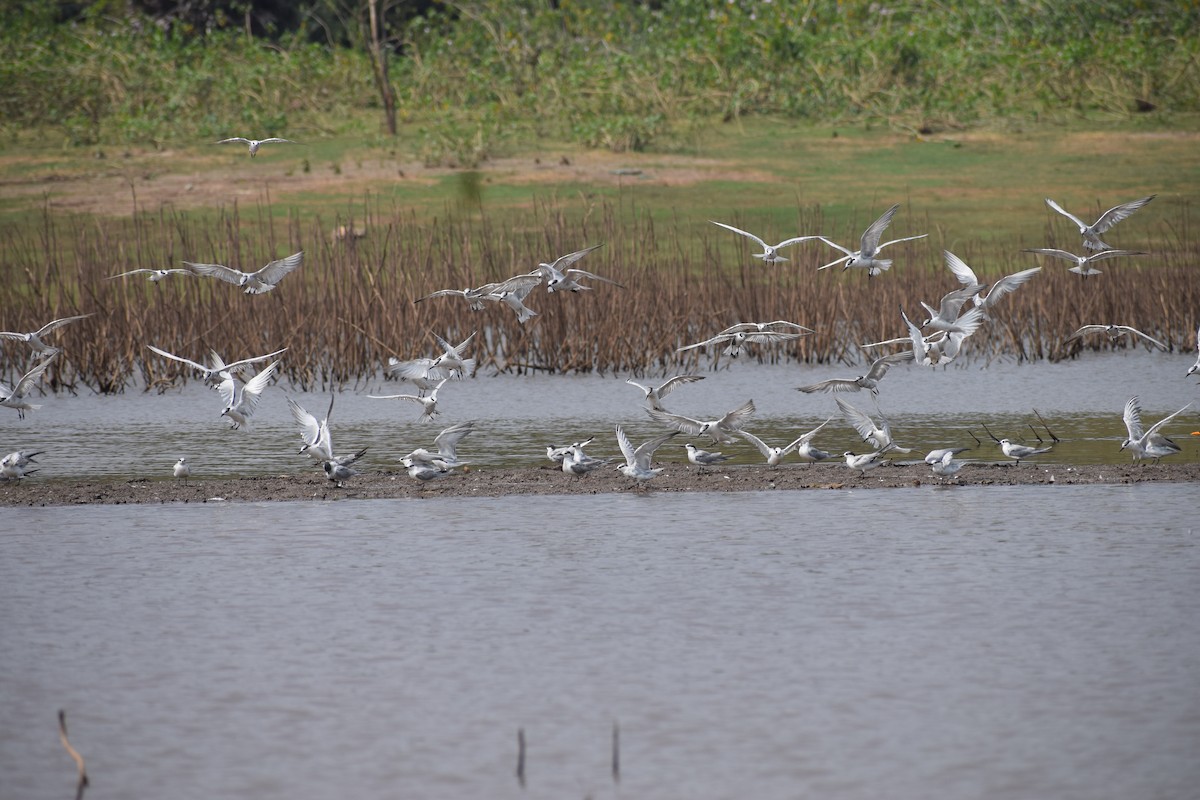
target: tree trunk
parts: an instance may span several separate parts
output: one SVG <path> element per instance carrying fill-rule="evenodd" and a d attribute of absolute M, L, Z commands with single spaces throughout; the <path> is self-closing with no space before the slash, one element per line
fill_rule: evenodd
<path fill-rule="evenodd" d="M 381 96 L 388 135 L 395 136 L 397 132 L 396 99 L 388 74 L 387 56 L 382 46 L 380 36 L 382 22 L 379 18 L 378 9 L 378 0 L 368 0 L 370 35 L 369 48 L 374 77 Z"/>

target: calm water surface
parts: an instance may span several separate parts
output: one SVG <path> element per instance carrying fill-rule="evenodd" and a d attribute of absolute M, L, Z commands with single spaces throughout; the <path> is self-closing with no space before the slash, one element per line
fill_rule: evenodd
<path fill-rule="evenodd" d="M 957 487 L 835 492 L 569 497 L 34 509 L 4 509 L 0 549 L 0 698 L 0 796 L 25 800 L 71 796 L 75 769 L 55 738 L 55 711 L 67 708 L 73 742 L 86 756 L 93 783 L 87 797 L 272 798 L 864 798 L 1041 798 L 1103 800 L 1194 797 L 1200 776 L 1200 561 L 1193 486 Z M 518 727 L 528 739 L 527 788 L 514 779 Z M 621 728 L 621 782 L 609 776 L 612 722 Z"/>
<path fill-rule="evenodd" d="M 1195 355 L 1138 351 L 1086 355 L 1061 364 L 974 361 L 938 370 L 897 367 L 887 374 L 879 403 L 890 418 L 897 441 L 922 453 L 936 447 L 975 445 L 970 430 L 989 444 L 968 455 L 984 462 L 1004 459 L 981 428 L 985 423 L 997 436 L 1036 442 L 1028 426 L 1036 408 L 1063 441 L 1047 459 L 1063 463 L 1126 463 L 1130 457 L 1118 449 L 1126 431 L 1120 416 L 1129 397 L 1140 395 L 1147 425 L 1199 398 L 1195 382 L 1184 376 Z M 299 456 L 300 434 L 287 408 L 287 385 L 268 387 L 248 431 L 233 431 L 220 415 L 223 405 L 218 395 L 195 384 L 160 395 L 133 389 L 116 396 L 46 397 L 45 407 L 20 422 L 12 411 L 0 415 L 0 450 L 44 450 L 40 479 L 109 478 L 170 478 L 173 463 L 187 455 L 195 477 L 276 474 L 314 470 L 307 456 Z M 396 458 L 430 442 L 441 426 L 476 419 L 478 431 L 464 442 L 459 455 L 477 465 L 543 464 L 545 446 L 598 437 L 589 453 L 617 456 L 613 424 L 620 421 L 634 438 L 655 435 L 663 429 L 645 415 L 640 391 L 624 383 L 626 376 L 485 375 L 445 385 L 439 395 L 443 415 L 435 425 L 417 423 L 420 407 L 403 400 L 372 400 L 367 395 L 412 392 L 411 384 L 375 381 L 338 393 L 333 414 L 334 444 L 341 453 L 371 447 L 364 464 L 373 469 L 396 469 Z M 770 442 L 785 443 L 831 416 L 836 418 L 816 439 L 821 448 L 837 453 L 862 447 L 854 431 L 842 420 L 832 395 L 802 395 L 794 387 L 833 377 L 851 377 L 865 372 L 865 365 L 762 365 L 745 359 L 719 371 L 700 371 L 705 381 L 678 389 L 668 398 L 671 411 L 702 419 L 714 419 L 752 398 L 759 410 L 747 428 Z M 1200 438 L 1187 435 L 1200 427 L 1200 401 L 1196 411 L 1183 414 L 1166 430 L 1185 447 L 1172 461 L 1200 460 Z M 292 393 L 310 411 L 323 417 L 330 395 Z M 751 446 L 741 443 L 725 448 L 742 463 L 762 462 Z M 851 404 L 875 416 L 869 393 L 844 395 Z"/>

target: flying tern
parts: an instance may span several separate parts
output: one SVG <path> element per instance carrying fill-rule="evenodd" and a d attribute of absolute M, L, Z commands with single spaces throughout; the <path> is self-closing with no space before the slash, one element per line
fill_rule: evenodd
<path fill-rule="evenodd" d="M 61 349 L 48 345 L 43 341 L 42 337 L 72 322 L 90 317 L 91 314 L 80 315 L 57 319 L 32 332 L 0 332 L 0 338 L 26 342 L 37 355 L 52 355 L 62 351 Z"/>
<path fill-rule="evenodd" d="M 529 274 L 539 276 L 546 284 L 547 292 L 564 291 L 578 292 L 591 291 L 592 287 L 580 284 L 576 278 L 583 278 L 597 280 L 623 288 L 617 281 L 569 266 L 603 245 L 595 245 L 584 249 L 562 256 L 550 263 L 539 263 L 538 268 Z"/>
<path fill-rule="evenodd" d="M 925 238 L 928 234 L 901 238 L 880 244 L 880 239 L 884 230 L 888 227 L 900 206 L 896 204 L 890 208 L 865 231 L 860 240 L 860 250 L 852 251 L 824 237 L 817 237 L 828 245 L 844 253 L 844 256 L 818 268 L 818 272 L 842 263 L 844 271 L 850 268 L 860 268 L 867 269 L 869 278 L 889 269 L 893 265 L 891 260 L 875 258 L 884 247 L 901 242 Z"/>
<path fill-rule="evenodd" d="M 307 455 L 317 463 L 333 462 L 338 465 L 348 466 L 361 458 L 369 448 L 365 448 L 353 454 L 337 456 L 333 450 L 329 420 L 332 412 L 336 395 L 332 395 L 329 407 L 324 418 L 319 420 L 292 398 L 288 397 L 288 405 L 294 420 L 301 427 L 303 444 L 298 453 Z"/>
<path fill-rule="evenodd" d="M 6 407 L 14 409 L 18 412 L 19 419 L 24 419 L 26 411 L 36 410 L 42 406 L 31 403 L 26 399 L 29 392 L 40 379 L 47 368 L 57 355 L 57 349 L 41 362 L 30 369 L 20 377 L 11 389 L 0 383 L 0 407 Z"/>
<path fill-rule="evenodd" d="M 108 277 L 109 280 L 119 278 L 135 275 L 147 275 L 150 282 L 157 283 L 167 278 L 172 275 L 181 275 L 194 276 L 196 273 L 191 270 L 181 268 L 163 269 L 139 268 Z"/>
<path fill-rule="evenodd" d="M 823 239 L 823 237 L 815 235 L 800 236 L 787 239 L 775 245 L 768 245 L 763 239 L 749 232 L 721 222 L 710 220 L 711 223 L 748 238 L 758 245 L 763 249 L 763 253 L 751 253 L 752 257 L 760 259 L 765 263 L 771 264 L 789 261 L 777 253 L 780 250 L 798 243 L 814 239 Z"/>
<path fill-rule="evenodd" d="M 1079 218 L 1063 209 L 1058 203 L 1051 199 L 1045 198 L 1046 205 L 1051 209 L 1067 218 L 1076 224 L 1083 239 L 1083 246 L 1090 250 L 1108 250 L 1113 249 L 1098 238 L 1115 225 L 1146 205 L 1157 196 L 1151 195 L 1143 198 L 1118 205 L 1103 213 L 1097 221 L 1091 225 L 1086 224 Z"/>
<path fill-rule="evenodd" d="M 902 352 L 885 355 L 874 360 L 866 374 L 851 379 L 830 379 L 813 384 L 796 388 L 803 393 L 824 392 L 848 392 L 869 389 L 873 395 L 878 395 L 878 384 L 883 378 L 890 367 L 897 364 L 906 363 L 914 359 L 914 354 L 910 349 Z"/>
<path fill-rule="evenodd" d="M 755 406 L 752 399 L 737 408 L 727 413 L 717 420 L 703 421 L 653 408 L 646 408 L 650 418 L 693 436 L 706 435 L 716 444 L 727 444 L 735 441 L 731 435 L 735 431 L 740 430 L 751 415 L 755 413 Z"/>
<path fill-rule="evenodd" d="M 1126 404 L 1123 416 L 1128 435 L 1121 445 L 1122 450 L 1128 449 L 1132 454 L 1134 460 L 1139 461 L 1144 458 L 1154 458 L 1156 463 L 1162 457 L 1178 453 L 1182 450 L 1176 443 L 1158 432 L 1166 423 L 1191 407 L 1191 403 L 1160 420 L 1148 429 L 1143 430 L 1141 419 L 1141 410 L 1138 397 L 1134 396 Z"/>
<path fill-rule="evenodd" d="M 450 378 L 442 378 L 434 387 L 428 396 L 397 394 L 384 396 L 368 395 L 371 399 L 402 399 L 422 405 L 423 411 L 418 421 L 425 422 L 432 422 L 436 416 L 440 413 L 437 406 L 438 396 L 438 391 Z"/>
<path fill-rule="evenodd" d="M 1090 324 L 1081 327 L 1063 341 L 1066 343 L 1079 339 L 1088 334 L 1096 332 L 1103 332 L 1114 342 L 1123 335 L 1128 334 L 1135 338 L 1139 337 L 1163 350 L 1169 349 L 1164 343 L 1134 328 L 1128 326 L 1112 324 L 1105 325 L 1099 324 Z"/>
<path fill-rule="evenodd" d="M 1035 267 L 1005 276 L 992 283 L 985 294 L 981 291 L 974 294 L 972 298 L 974 305 L 983 309 L 985 314 L 1002 298 L 1027 282 L 1036 274 L 1041 271 L 1042 267 Z M 946 249 L 943 253 L 947 267 L 965 288 L 983 284 L 972 269 L 961 259 Z"/>
<path fill-rule="evenodd" d="M 967 332 L 966 328 L 973 325 L 972 331 L 979 326 L 974 320 L 982 320 L 984 311 L 980 307 L 974 317 L 969 316 L 972 312 L 959 316 L 962 306 L 973 297 L 977 296 L 983 287 L 981 283 L 950 292 L 944 295 L 936 309 L 923 301 L 919 302 L 930 316 L 921 324 L 922 329 L 928 327 L 948 332 Z"/>
<path fill-rule="evenodd" d="M 262 356 L 244 359 L 227 364 L 215 350 L 210 351 L 211 366 L 205 366 L 189 359 L 178 356 L 152 345 L 147 345 L 148 349 L 163 357 L 186 364 L 200 372 L 202 380 L 207 383 L 216 383 L 228 379 L 234 374 L 251 364 L 262 362 L 286 352 L 287 347 Z"/>
<path fill-rule="evenodd" d="M 880 466 L 884 463 L 883 457 L 892 447 L 885 447 L 871 453 L 861 454 L 856 454 L 851 451 L 847 451 L 842 454 L 845 459 L 846 466 L 851 469 L 860 471 L 860 476 L 865 477 L 867 471 L 872 470 Z"/>
<path fill-rule="evenodd" d="M 910 453 L 911 449 L 898 446 L 892 436 L 889 422 L 883 412 L 877 408 L 880 420 L 878 425 L 866 414 L 840 398 L 835 398 L 836 403 L 844 418 L 858 433 L 862 440 L 880 450 L 893 449 L 901 453 Z"/>
<path fill-rule="evenodd" d="M 735 358 L 739 355 L 743 346 L 747 344 L 760 344 L 794 340 L 806 334 L 797 333 L 770 331 L 740 331 L 732 333 L 722 333 L 704 341 L 677 348 L 676 353 L 699 348 L 722 344 L 728 345 L 722 352 Z"/>
<path fill-rule="evenodd" d="M 235 376 L 226 377 L 217 387 L 225 403 L 225 407 L 221 415 L 230 418 L 233 429 L 247 426 L 249 417 L 253 414 L 268 383 L 276 374 L 280 361 L 274 361 L 248 381 L 241 384 Z"/>
<path fill-rule="evenodd" d="M 1085 278 L 1103 273 L 1096 269 L 1091 266 L 1094 262 L 1111 258 L 1129 256 L 1148 255 L 1144 252 L 1120 250 L 1105 250 L 1087 255 L 1080 256 L 1060 249 L 1050 248 L 1035 248 L 1023 250 L 1025 252 L 1037 253 L 1073 262 L 1075 264 L 1068 271 L 1079 275 Z"/>
<path fill-rule="evenodd" d="M 644 398 L 651 408 L 662 410 L 661 400 L 678 386 L 703 380 L 705 376 L 686 374 L 672 377 L 657 387 L 642 384 L 632 380 L 627 380 L 626 383 L 636 387 L 644 392 Z"/>
<path fill-rule="evenodd" d="M 248 273 L 218 264 L 209 264 L 184 261 L 183 263 L 197 274 L 214 278 L 244 288 L 246 294 L 259 294 L 272 291 L 284 277 L 302 265 L 305 252 L 300 251 L 287 257 L 272 261 L 256 272 Z"/>
<path fill-rule="evenodd" d="M 262 140 L 256 140 L 243 137 L 230 137 L 217 142 L 217 144 L 230 143 L 241 143 L 247 145 L 250 157 L 254 158 L 262 145 L 272 143 L 288 143 L 299 144 L 293 141 L 284 138 L 274 137 L 266 138 Z"/>

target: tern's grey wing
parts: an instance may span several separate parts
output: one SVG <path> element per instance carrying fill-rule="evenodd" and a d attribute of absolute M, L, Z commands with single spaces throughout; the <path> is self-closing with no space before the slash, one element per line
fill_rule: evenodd
<path fill-rule="evenodd" d="M 1041 271 L 1042 267 L 1034 267 L 1001 278 L 993 283 L 982 303 L 985 308 L 989 308 L 1005 295 L 1012 292 L 1027 282 L 1036 274 Z"/>
<path fill-rule="evenodd" d="M 615 432 L 619 447 L 628 465 L 634 466 L 636 457 L 635 452 L 628 438 L 619 424 L 615 425 Z"/>
<path fill-rule="evenodd" d="M 778 250 L 802 242 L 817 239 L 821 239 L 822 237 L 818 235 L 806 235 L 787 239 L 775 245 L 774 249 Z"/>
<path fill-rule="evenodd" d="M 414 305 L 428 299 L 446 296 L 459 296 L 466 297 L 468 293 L 468 290 L 451 289 L 445 289 L 441 290 L 438 290 L 420 298 L 414 300 Z"/>
<path fill-rule="evenodd" d="M 863 234 L 860 241 L 860 251 L 864 257 L 872 255 L 878 250 L 880 241 L 883 231 L 888 227 L 901 205 L 895 204 L 881 215 Z"/>
<path fill-rule="evenodd" d="M 858 384 L 856 379 L 830 379 L 818 383 L 796 388 L 797 390 L 805 393 L 824 392 L 842 392 L 859 391 L 862 387 Z"/>
<path fill-rule="evenodd" d="M 250 410 L 255 408 L 262 393 L 276 372 L 280 361 L 275 361 L 253 377 L 244 385 L 242 393 L 243 400 L 249 404 Z"/>
<path fill-rule="evenodd" d="M 699 434 L 703 426 L 700 421 L 680 415 L 652 408 L 647 408 L 646 411 L 652 419 L 675 428 L 680 431 L 692 435 Z"/>
<path fill-rule="evenodd" d="M 549 265 L 554 269 L 561 271 L 565 271 L 567 267 L 576 262 L 593 251 L 603 246 L 603 244 L 599 244 L 561 256 Z"/>
<path fill-rule="evenodd" d="M 819 432 L 833 419 L 832 415 L 819 425 L 796 439 L 783 449 L 785 453 L 791 452 L 801 444 L 811 441 L 815 436 Z"/>
<path fill-rule="evenodd" d="M 140 268 L 107 277 L 109 280 L 133 275 L 154 273 L 156 270 L 144 268 Z M 179 271 L 188 272 L 185 270 L 181 270 Z"/>
<path fill-rule="evenodd" d="M 856 431 L 862 439 L 866 440 L 876 431 L 877 427 L 872 419 L 867 415 L 840 398 L 836 398 L 835 401 L 845 419 Z"/>
<path fill-rule="evenodd" d="M 696 382 L 704 379 L 704 376 L 687 374 L 672 377 L 660 386 L 657 392 L 658 397 L 661 399 L 665 397 L 677 387 L 684 384 Z M 635 383 L 634 385 L 641 386 Z"/>
<path fill-rule="evenodd" d="M 26 395 L 36 382 L 39 380 L 50 364 L 59 353 L 56 352 L 26 372 L 16 383 L 10 396 L 22 396 Z"/>
<path fill-rule="evenodd" d="M 449 461 L 457 461 L 457 447 L 461 440 L 473 432 L 474 421 L 462 422 L 449 427 L 440 432 L 434 441 L 440 455 Z"/>
<path fill-rule="evenodd" d="M 247 274 L 223 265 L 192 262 L 183 261 L 192 271 L 200 275 L 211 277 L 239 286 Z"/>
<path fill-rule="evenodd" d="M 415 395 L 405 394 L 394 394 L 392 395 L 381 396 L 373 395 L 366 395 L 371 399 L 402 399 L 407 400 L 424 405 L 426 399 Z"/>
<path fill-rule="evenodd" d="M 913 347 L 914 358 L 919 357 L 924 358 L 928 351 L 928 347 L 921 329 L 914 324 L 907 316 L 901 306 L 901 314 L 909 332 L 909 339 Z"/>
<path fill-rule="evenodd" d="M 79 315 L 57 319 L 45 325 L 35 333 L 38 337 L 42 336 L 72 322 L 91 316 L 91 314 Z"/>
<path fill-rule="evenodd" d="M 1036 253 L 1066 260 L 1076 263 L 1080 262 L 1081 258 L 1070 252 L 1054 248 L 1034 248 L 1024 250 L 1024 252 Z M 1108 253 L 1113 251 L 1104 251 Z"/>
<path fill-rule="evenodd" d="M 1140 251 L 1110 250 L 1095 252 L 1086 258 L 1087 263 L 1118 257 L 1142 255 L 1147 255 L 1147 253 Z"/>
<path fill-rule="evenodd" d="M 1135 441 L 1142 438 L 1143 434 L 1142 424 L 1140 418 L 1140 408 L 1138 397 L 1134 396 L 1126 404 L 1123 415 L 1123 420 L 1127 428 L 1128 438 Z"/>
<path fill-rule="evenodd" d="M 286 352 L 288 349 L 286 347 L 268 354 L 256 357 L 247 358 L 227 364 L 221 364 L 219 355 L 213 350 L 214 363 L 217 369 L 234 370 L 250 364 L 259 363 Z"/>
<path fill-rule="evenodd" d="M 748 441 L 756 447 L 764 457 L 769 458 L 773 455 L 773 450 L 765 442 L 755 435 L 747 431 L 741 430 L 735 430 L 734 434 L 740 436 Z"/>
<path fill-rule="evenodd" d="M 274 260 L 258 271 L 253 275 L 264 284 L 272 285 L 276 284 L 285 276 L 303 264 L 304 252 L 300 251 L 282 259 Z"/>
<path fill-rule="evenodd" d="M 315 445 L 321 437 L 321 425 L 315 417 L 292 398 L 288 397 L 287 402 L 293 418 L 301 428 L 303 441 L 308 445 Z"/>
<path fill-rule="evenodd" d="M 675 352 L 680 352 L 721 343 L 732 339 L 734 335 L 728 334 L 719 334 L 707 340 L 678 348 Z"/>
<path fill-rule="evenodd" d="M 614 280 L 579 269 L 572 268 L 565 271 L 567 274 L 572 275 L 579 276 L 604 282 L 617 286 L 621 288 L 626 288 L 621 284 Z"/>
<path fill-rule="evenodd" d="M 752 240 L 765 250 L 769 247 L 766 242 L 757 236 L 751 233 L 727 224 L 711 220 L 711 223 L 746 237 Z"/>
<path fill-rule="evenodd" d="M 223 143 L 227 143 L 236 142 L 245 144 L 249 145 L 252 141 L 248 139 L 243 137 L 230 137 L 217 142 L 218 144 Z"/>
<path fill-rule="evenodd" d="M 221 381 L 217 388 L 226 406 L 231 407 L 235 406 L 238 392 L 236 379 L 231 376 Z"/>
<path fill-rule="evenodd" d="M 718 422 L 718 426 L 727 430 L 737 430 L 741 428 L 749 417 L 755 413 L 756 409 L 754 402 L 750 399 L 737 408 L 726 413 Z"/>
<path fill-rule="evenodd" d="M 147 345 L 147 348 L 151 350 L 160 356 L 186 364 L 198 370 L 206 373 L 210 371 L 208 367 L 197 363 L 189 359 L 175 355 L 152 345 Z"/>
<path fill-rule="evenodd" d="M 1107 326 L 1101 325 L 1090 324 L 1082 326 L 1072 334 L 1065 339 L 1064 338 L 1064 343 L 1076 340 L 1092 332 L 1103 331 L 1107 329 Z"/>
<path fill-rule="evenodd" d="M 506 292 L 510 293 L 523 302 L 530 293 L 541 281 L 540 275 L 534 274 L 522 274 L 510 278 L 494 286 L 489 294 L 498 295 Z"/>
<path fill-rule="evenodd" d="M 1160 420 L 1152 426 L 1146 431 L 1146 436 L 1148 437 L 1156 434 L 1159 429 L 1177 416 L 1191 407 L 1192 403 L 1189 402 L 1187 405 L 1175 412 Z"/>
<path fill-rule="evenodd" d="M 634 460 L 636 465 L 644 469 L 648 469 L 653 455 L 665 442 L 678 435 L 679 431 L 675 431 L 661 435 L 642 444 L 634 452 Z"/>
<path fill-rule="evenodd" d="M 1090 227 L 1079 218 L 1064 209 L 1057 203 L 1053 200 L 1045 197 L 1044 201 L 1047 206 L 1058 213 L 1064 216 L 1076 224 L 1082 232 L 1085 228 Z"/>
<path fill-rule="evenodd" d="M 259 141 L 260 144 L 271 143 L 296 143 L 290 140 L 284 138 L 274 137 L 270 137 Z"/>
<path fill-rule="evenodd" d="M 984 288 L 982 284 L 976 283 L 960 289 L 949 292 L 941 298 L 938 315 L 948 322 L 956 319 L 962 307 L 966 302 L 979 293 Z"/>
<path fill-rule="evenodd" d="M 894 365 L 914 360 L 914 355 L 912 351 L 907 350 L 902 352 L 885 355 L 873 361 L 866 377 L 877 381 L 883 378 L 889 368 Z"/>
<path fill-rule="evenodd" d="M 1119 325 L 1118 328 L 1131 334 L 1144 339 L 1151 343 L 1166 351 L 1168 348 L 1165 344 L 1137 329 L 1127 326 Z"/>
<path fill-rule="evenodd" d="M 1092 227 L 1093 231 L 1098 234 L 1104 233 L 1112 227 L 1146 205 L 1157 196 L 1152 195 L 1140 199 L 1115 206 L 1104 213 Z"/>
<path fill-rule="evenodd" d="M 948 250 L 944 250 L 943 253 L 946 266 L 955 276 L 959 282 L 965 286 L 971 286 L 980 283 L 974 271 L 960 258 Z"/>

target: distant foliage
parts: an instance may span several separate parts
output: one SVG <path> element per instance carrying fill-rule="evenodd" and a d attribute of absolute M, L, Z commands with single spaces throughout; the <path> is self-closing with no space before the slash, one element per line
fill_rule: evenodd
<path fill-rule="evenodd" d="M 1001 120 L 1088 113 L 1195 113 L 1200 107 L 1200 4 L 1193 0 L 1018 0 L 947 3 L 924 0 L 661 0 L 651 2 L 465 0 L 440 3 L 382 3 L 402 119 L 422 126 L 422 159 L 437 163 L 467 163 L 485 156 L 506 136 L 531 133 L 619 151 L 651 148 L 695 122 L 766 113 L 823 122 L 877 124 L 912 131 L 940 130 Z M 226 3 L 198 24 L 134 16 L 115 20 L 95 12 L 63 22 L 41 3 L 0 10 L 0 39 L 9 55 L 0 66 L 0 124 L 12 129 L 50 128 L 81 144 L 105 139 L 153 141 L 228 134 L 234 126 L 265 135 L 309 126 L 338 131 L 379 104 L 365 53 L 347 46 L 366 0 L 310 0 L 264 20 L 248 13 L 242 30 L 234 12 L 254 4 Z"/>

